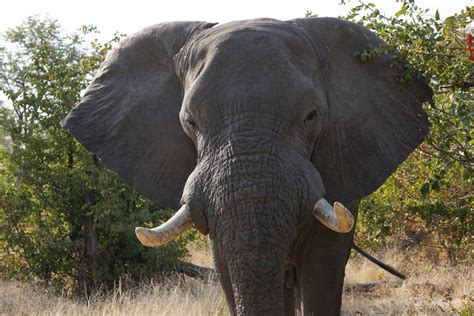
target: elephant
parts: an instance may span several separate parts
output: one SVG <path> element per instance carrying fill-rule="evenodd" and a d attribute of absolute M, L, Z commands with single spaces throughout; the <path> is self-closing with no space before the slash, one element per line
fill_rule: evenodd
<path fill-rule="evenodd" d="M 220 24 L 203 22 L 169 22 L 156 24 L 124 39 L 107 56 L 81 100 L 61 123 L 65 129 L 135 190 L 164 207 L 180 210 L 166 223 L 151 229 L 140 227 L 136 229 L 137 238 L 146 246 L 156 247 L 175 238 L 192 226 L 208 237 L 216 269 L 231 315 L 336 315 L 340 313 L 345 267 L 349 257 L 360 200 L 377 189 L 424 139 L 429 129 L 429 122 L 422 105 L 432 99 L 432 91 L 418 74 L 401 81 L 406 64 L 388 52 L 363 61 L 355 53 L 387 45 L 364 26 L 338 18 L 322 17 L 283 21 L 266 18 Z"/>

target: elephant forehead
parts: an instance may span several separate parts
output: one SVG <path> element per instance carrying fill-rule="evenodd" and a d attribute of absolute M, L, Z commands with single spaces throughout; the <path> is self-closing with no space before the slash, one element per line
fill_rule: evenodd
<path fill-rule="evenodd" d="M 180 68 L 181 75 L 184 79 L 186 94 L 194 99 L 207 99 L 221 95 L 220 101 L 238 100 L 247 104 L 249 98 L 255 101 L 259 100 L 265 103 L 293 103 L 295 99 L 312 92 L 312 80 L 316 72 L 315 51 L 302 32 L 291 23 L 264 19 L 230 23 L 210 29 L 191 40 L 187 46 L 182 49 L 177 58 L 177 63 Z"/>
<path fill-rule="evenodd" d="M 309 78 L 316 71 L 311 65 L 316 53 L 315 49 L 302 30 L 292 23 L 266 19 L 259 19 L 229 23 L 207 30 L 192 40 L 181 51 L 178 58 L 183 61 L 184 71 L 193 81 L 205 69 L 212 67 L 212 72 L 215 76 L 238 77 L 229 75 L 238 73 L 239 80 L 246 80 L 241 76 L 245 75 L 254 79 L 256 74 L 276 77 L 279 76 L 291 76 L 295 69 L 306 74 Z"/>

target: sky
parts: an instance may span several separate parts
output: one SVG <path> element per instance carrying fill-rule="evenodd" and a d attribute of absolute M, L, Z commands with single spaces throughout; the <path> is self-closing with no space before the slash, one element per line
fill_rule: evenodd
<path fill-rule="evenodd" d="M 268 17 L 282 20 L 303 17 L 308 9 L 319 16 L 332 16 L 345 15 L 352 6 L 356 5 L 357 1 L 351 0 L 347 6 L 339 5 L 340 0 L 235 0 L 231 1 L 223 0 L 153 0 L 117 0 L 113 1 L 97 0 L 3 0 L 0 9 L 0 34 L 7 29 L 18 25 L 29 16 L 38 15 L 47 15 L 52 18 L 58 19 L 66 32 L 71 33 L 83 25 L 96 25 L 101 32 L 103 41 L 111 38 L 115 32 L 131 34 L 145 27 L 159 22 L 172 21 L 194 20 L 224 23 L 229 21 L 263 17 Z M 429 8 L 434 11 L 438 8 L 442 17 L 446 17 L 459 11 L 467 5 L 474 5 L 474 0 L 417 0 L 416 2 L 420 7 Z M 380 11 L 389 14 L 396 12 L 401 5 L 394 0 L 365 0 L 376 4 Z"/>

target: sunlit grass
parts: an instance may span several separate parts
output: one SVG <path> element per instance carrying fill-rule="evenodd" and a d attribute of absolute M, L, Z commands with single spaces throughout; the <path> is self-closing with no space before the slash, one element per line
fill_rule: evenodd
<path fill-rule="evenodd" d="M 122 291 L 119 287 L 111 294 L 107 296 L 99 295 L 93 295 L 86 300 L 80 301 L 63 296 L 55 296 L 28 285 L 11 282 L 0 281 L 0 315 L 127 315 L 216 315 L 225 311 L 225 304 L 222 292 L 217 282 L 211 280 L 205 281 L 179 276 L 172 276 L 160 282 L 147 284 L 133 290 Z"/>
<path fill-rule="evenodd" d="M 389 274 L 366 260 L 358 258 L 351 260 L 346 269 L 346 289 L 343 299 L 343 314 L 352 315 L 464 315 L 474 315 L 474 266 L 472 262 L 459 264 L 455 267 L 451 267 L 447 263 L 431 262 L 427 259 L 421 259 L 416 252 L 402 253 L 392 250 L 384 253 L 380 257 L 385 262 L 403 272 L 408 276 L 407 280 L 403 281 Z M 350 284 L 369 284 L 375 286 L 369 291 L 350 291 Z"/>
<path fill-rule="evenodd" d="M 343 315 L 472 315 L 474 291 L 473 267 L 472 263 L 466 263 L 453 268 L 444 264 L 422 261 L 413 254 L 401 254 L 394 251 L 388 251 L 380 256 L 384 261 L 408 274 L 409 278 L 403 282 L 363 259 L 359 258 L 351 259 L 346 271 L 346 288 L 343 298 Z M 0 280 L 0 315 L 183 315 L 228 315 L 222 291 L 216 279 L 202 280 L 176 275 L 172 275 L 160 281 L 142 285 L 138 288 L 123 290 L 119 285 L 112 294 L 106 296 L 97 294 L 91 296 L 86 300 L 77 300 L 66 296 L 54 295 L 43 289 L 27 284 L 11 281 Z M 212 262 L 208 250 L 194 247 L 190 249 L 192 261 L 199 264 L 210 266 Z M 360 284 L 371 284 L 368 288 Z"/>

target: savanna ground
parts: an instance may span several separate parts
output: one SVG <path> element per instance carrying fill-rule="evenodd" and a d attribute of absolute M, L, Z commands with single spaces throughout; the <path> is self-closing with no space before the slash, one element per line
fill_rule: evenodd
<path fill-rule="evenodd" d="M 384 261 L 408 275 L 407 281 L 402 281 L 382 270 L 358 255 L 352 257 L 347 267 L 342 311 L 345 315 L 474 315 L 474 268 L 472 262 L 461 263 L 454 267 L 432 260 L 413 251 L 405 252 L 394 250 L 388 250 L 378 254 Z M 114 293 L 107 295 L 94 294 L 82 301 L 63 295 L 54 295 L 43 288 L 28 284 L 12 281 L 0 280 L 0 315 L 228 315 L 225 299 L 218 283 L 214 278 L 203 280 L 180 275 L 170 275 L 163 279 L 126 290 L 119 282 Z M 189 261 L 199 265 L 212 267 L 212 259 L 207 247 L 191 247 Z"/>

